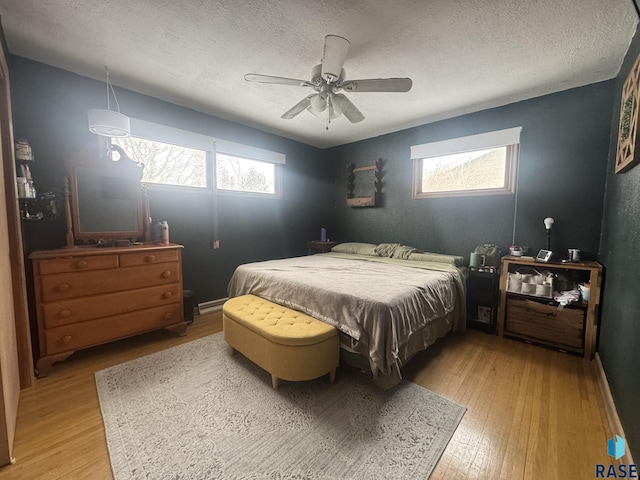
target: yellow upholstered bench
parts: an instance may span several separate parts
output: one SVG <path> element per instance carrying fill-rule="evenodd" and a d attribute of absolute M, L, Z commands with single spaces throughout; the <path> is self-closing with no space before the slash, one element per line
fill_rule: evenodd
<path fill-rule="evenodd" d="M 278 379 L 294 381 L 310 380 L 329 373 L 331 383 L 335 378 L 335 374 L 339 361 L 339 336 L 336 328 L 302 313 L 249 294 L 230 299 L 223 304 L 223 333 L 231 354 L 236 350 L 271 374 L 273 388 L 278 388 Z"/>

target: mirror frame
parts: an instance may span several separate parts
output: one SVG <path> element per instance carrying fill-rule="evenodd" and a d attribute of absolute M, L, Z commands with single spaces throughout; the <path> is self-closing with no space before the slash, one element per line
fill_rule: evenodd
<path fill-rule="evenodd" d="M 65 178 L 66 214 L 67 232 L 66 239 L 67 247 L 73 247 L 85 245 L 94 245 L 104 242 L 109 243 L 128 240 L 132 242 L 148 240 L 149 231 L 148 218 L 148 202 L 144 185 L 140 182 L 144 168 L 127 157 L 114 162 L 110 160 L 109 156 L 93 154 L 67 160 L 66 167 L 68 178 Z M 107 175 L 136 180 L 138 185 L 135 194 L 135 205 L 137 209 L 137 229 L 125 231 L 98 231 L 84 232 L 80 230 L 81 209 L 79 202 L 77 183 L 77 168 L 88 169 L 94 169 L 97 175 Z"/>

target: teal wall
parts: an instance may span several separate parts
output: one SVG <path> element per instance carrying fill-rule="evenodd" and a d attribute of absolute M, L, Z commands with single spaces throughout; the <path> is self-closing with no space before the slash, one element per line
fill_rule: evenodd
<path fill-rule="evenodd" d="M 626 435 L 628 444 L 636 460 L 640 457 L 640 375 L 640 323 L 639 319 L 640 305 L 640 231 L 640 165 L 622 174 L 614 174 L 622 86 L 635 60 L 640 53 L 640 38 L 637 31 L 615 84 L 614 108 L 611 122 L 609 160 L 607 171 L 607 182 L 600 258 L 606 269 L 605 276 L 599 342 L 599 352 L 619 415 Z"/>
<path fill-rule="evenodd" d="M 634 312 L 640 311 L 639 289 L 640 205 L 640 166 L 622 175 L 613 175 L 621 86 L 640 47 L 640 40 L 635 38 L 619 78 L 613 80 L 426 125 L 335 148 L 322 150 L 118 88 L 123 114 L 287 154 L 282 200 L 251 199 L 154 188 L 150 193 L 152 217 L 169 220 L 172 241 L 186 246 L 183 254 L 185 288 L 196 290 L 196 302 L 223 297 L 231 273 L 239 263 L 305 254 L 307 240 L 317 238 L 320 224 L 327 225 L 330 239 L 342 241 L 399 242 L 432 251 L 465 255 L 480 243 L 496 243 L 506 250 L 511 243 L 516 213 L 515 244 L 528 245 L 534 252 L 546 244 L 543 219 L 551 215 L 556 221 L 552 233 L 552 249 L 561 252 L 570 247 L 581 248 L 587 257 L 598 258 L 606 267 L 599 350 L 631 448 L 640 444 L 640 413 L 636 407 L 640 384 L 640 349 L 636 348 L 640 327 Z M 96 139 L 86 129 L 86 110 L 104 104 L 104 83 L 14 56 L 9 56 L 15 136 L 29 139 L 36 157 L 33 171 L 40 192 L 62 184 L 64 157 Z M 517 206 L 513 195 L 412 200 L 412 165 L 409 159 L 409 146 L 522 125 Z M 385 159 L 382 202 L 379 208 L 351 208 L 346 206 L 346 165 L 352 162 L 359 166 L 372 165 L 378 157 Z M 61 247 L 64 243 L 63 220 L 24 223 L 26 250 Z M 221 249 L 213 251 L 213 201 L 218 201 Z"/>
<path fill-rule="evenodd" d="M 586 258 L 595 258 L 599 248 L 602 208 L 605 185 L 614 82 L 608 81 L 418 127 L 360 142 L 334 148 L 326 152 L 331 162 L 337 186 L 333 198 L 331 219 L 328 228 L 335 239 L 380 242 L 398 242 L 430 251 L 468 256 L 475 246 L 482 243 L 500 244 L 506 254 L 513 240 L 515 195 L 469 196 L 442 198 L 412 199 L 412 178 L 413 166 L 410 160 L 410 147 L 414 145 L 518 126 L 522 126 L 519 162 L 515 244 L 528 247 L 535 253 L 546 246 L 546 231 L 542 220 L 549 216 L 556 220 L 552 230 L 552 249 L 563 255 L 567 248 L 580 248 Z M 384 159 L 382 205 L 378 208 L 351 208 L 346 206 L 346 165 L 352 161 L 359 167 L 373 164 L 378 157 Z"/>
<path fill-rule="evenodd" d="M 196 291 L 196 302 L 225 297 L 227 285 L 232 272 L 240 263 L 305 254 L 307 240 L 318 236 L 320 225 L 327 220 L 326 199 L 334 187 L 324 168 L 324 153 L 319 149 L 122 89 L 116 89 L 123 114 L 182 129 L 284 153 L 287 159 L 283 180 L 284 197 L 280 199 L 260 199 L 237 196 L 219 196 L 215 199 L 208 193 L 155 187 L 149 191 L 151 216 L 156 220 L 168 220 L 171 242 L 185 245 L 183 253 L 184 287 Z M 104 83 L 96 81 L 19 57 L 9 56 L 9 62 L 15 137 L 29 139 L 36 159 L 32 169 L 39 193 L 63 185 L 65 157 L 80 150 L 98 139 L 87 130 L 87 109 L 101 107 L 105 102 Z M 64 221 L 24 221 L 25 250 L 64 247 Z M 220 250 L 213 250 L 213 204 L 218 201 Z"/>

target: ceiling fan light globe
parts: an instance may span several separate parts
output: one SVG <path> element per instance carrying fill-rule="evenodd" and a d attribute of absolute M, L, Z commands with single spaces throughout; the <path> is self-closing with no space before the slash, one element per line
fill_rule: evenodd
<path fill-rule="evenodd" d="M 327 107 L 327 105 L 326 98 L 322 95 L 319 94 L 314 96 L 310 99 L 310 105 L 313 111 L 318 112 L 323 112 Z"/>

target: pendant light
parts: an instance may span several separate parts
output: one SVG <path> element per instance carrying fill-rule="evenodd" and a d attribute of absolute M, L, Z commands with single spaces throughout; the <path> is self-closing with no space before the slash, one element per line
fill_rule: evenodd
<path fill-rule="evenodd" d="M 107 77 L 106 83 L 107 93 L 107 109 L 90 109 L 88 112 L 88 126 L 90 131 L 95 134 L 107 137 L 126 137 L 130 136 L 130 119 L 125 115 L 120 113 L 120 110 L 116 95 L 110 80 L 108 68 L 106 69 Z M 117 111 L 110 110 L 110 98 L 112 94 L 116 105 Z"/>

